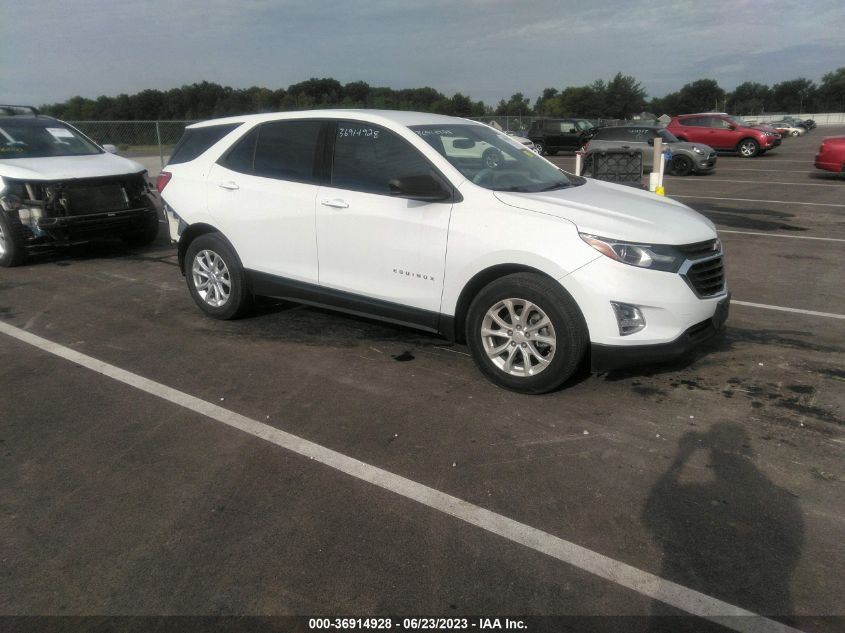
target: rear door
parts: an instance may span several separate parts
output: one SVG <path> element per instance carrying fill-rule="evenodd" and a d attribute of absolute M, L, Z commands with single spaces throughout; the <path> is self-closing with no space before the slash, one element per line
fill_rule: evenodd
<path fill-rule="evenodd" d="M 330 184 L 320 187 L 317 199 L 317 234 L 320 285 L 327 288 L 370 298 L 397 306 L 396 320 L 436 327 L 443 285 L 447 239 L 452 202 L 421 202 L 392 196 L 389 183 L 394 178 L 430 174 L 442 178 L 426 157 L 401 136 L 381 126 L 359 121 L 340 121 L 327 132 L 334 145 Z M 430 321 L 422 323 L 419 315 L 402 318 L 402 308 L 429 312 Z"/>
<path fill-rule="evenodd" d="M 315 205 L 318 189 L 316 170 L 319 164 L 317 149 L 325 123 L 317 120 L 284 120 L 265 123 L 250 131 L 212 166 L 207 179 L 207 198 L 209 211 L 220 229 L 233 245 L 246 268 L 282 277 L 314 283 L 318 282 L 315 218 Z"/>

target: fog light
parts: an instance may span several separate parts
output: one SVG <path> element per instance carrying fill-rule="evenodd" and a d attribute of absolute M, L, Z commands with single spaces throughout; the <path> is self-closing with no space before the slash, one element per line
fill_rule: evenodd
<path fill-rule="evenodd" d="M 646 324 L 645 318 L 638 306 L 617 302 L 611 302 L 616 317 L 620 335 L 625 336 L 638 332 L 645 328 Z"/>

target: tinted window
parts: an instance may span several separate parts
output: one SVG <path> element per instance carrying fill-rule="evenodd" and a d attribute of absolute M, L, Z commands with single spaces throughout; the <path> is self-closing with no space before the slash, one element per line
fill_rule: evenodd
<path fill-rule="evenodd" d="M 315 171 L 315 164 L 320 130 L 323 125 L 322 121 L 278 121 L 265 124 L 259 127 L 254 162 L 254 171 L 256 175 L 279 179 L 311 183 L 316 182 Z"/>
<path fill-rule="evenodd" d="M 410 176 L 432 174 L 433 170 L 428 161 L 412 146 L 395 134 L 379 126 L 355 122 L 338 122 L 337 128 L 332 173 L 332 186 L 341 188 L 380 194 L 390 194 L 389 182 L 393 179 Z"/>
<path fill-rule="evenodd" d="M 255 128 L 235 144 L 235 146 L 218 162 L 231 170 L 249 174 L 253 173 L 256 142 L 258 137 L 258 132 L 259 128 Z"/>
<path fill-rule="evenodd" d="M 599 129 L 593 138 L 600 140 L 616 141 L 627 140 L 628 136 L 627 128 L 608 127 Z"/>
<path fill-rule="evenodd" d="M 182 137 L 174 150 L 168 164 L 175 164 L 188 162 L 196 158 L 204 152 L 230 132 L 241 125 L 241 123 L 216 125 L 190 129 L 186 129 Z"/>
<path fill-rule="evenodd" d="M 681 125 L 686 126 L 702 127 L 706 127 L 707 125 L 706 119 L 699 117 L 692 117 L 694 118 L 681 119 L 680 121 Z"/>

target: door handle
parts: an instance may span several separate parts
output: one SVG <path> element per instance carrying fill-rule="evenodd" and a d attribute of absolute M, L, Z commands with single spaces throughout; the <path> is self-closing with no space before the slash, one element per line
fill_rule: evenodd
<path fill-rule="evenodd" d="M 226 181 L 218 183 L 218 187 L 228 190 L 238 190 L 239 186 L 235 182 L 231 181 Z"/>
<path fill-rule="evenodd" d="M 345 201 L 343 199 L 335 198 L 330 199 L 326 198 L 321 200 L 321 205 L 336 208 L 348 208 L 349 204 Z"/>

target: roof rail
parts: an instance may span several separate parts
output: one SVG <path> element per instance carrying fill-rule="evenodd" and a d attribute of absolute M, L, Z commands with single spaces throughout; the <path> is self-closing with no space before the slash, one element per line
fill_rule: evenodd
<path fill-rule="evenodd" d="M 10 116 L 25 114 L 31 114 L 37 116 L 39 115 L 39 111 L 33 106 L 19 105 L 0 104 L 0 113 Z"/>

